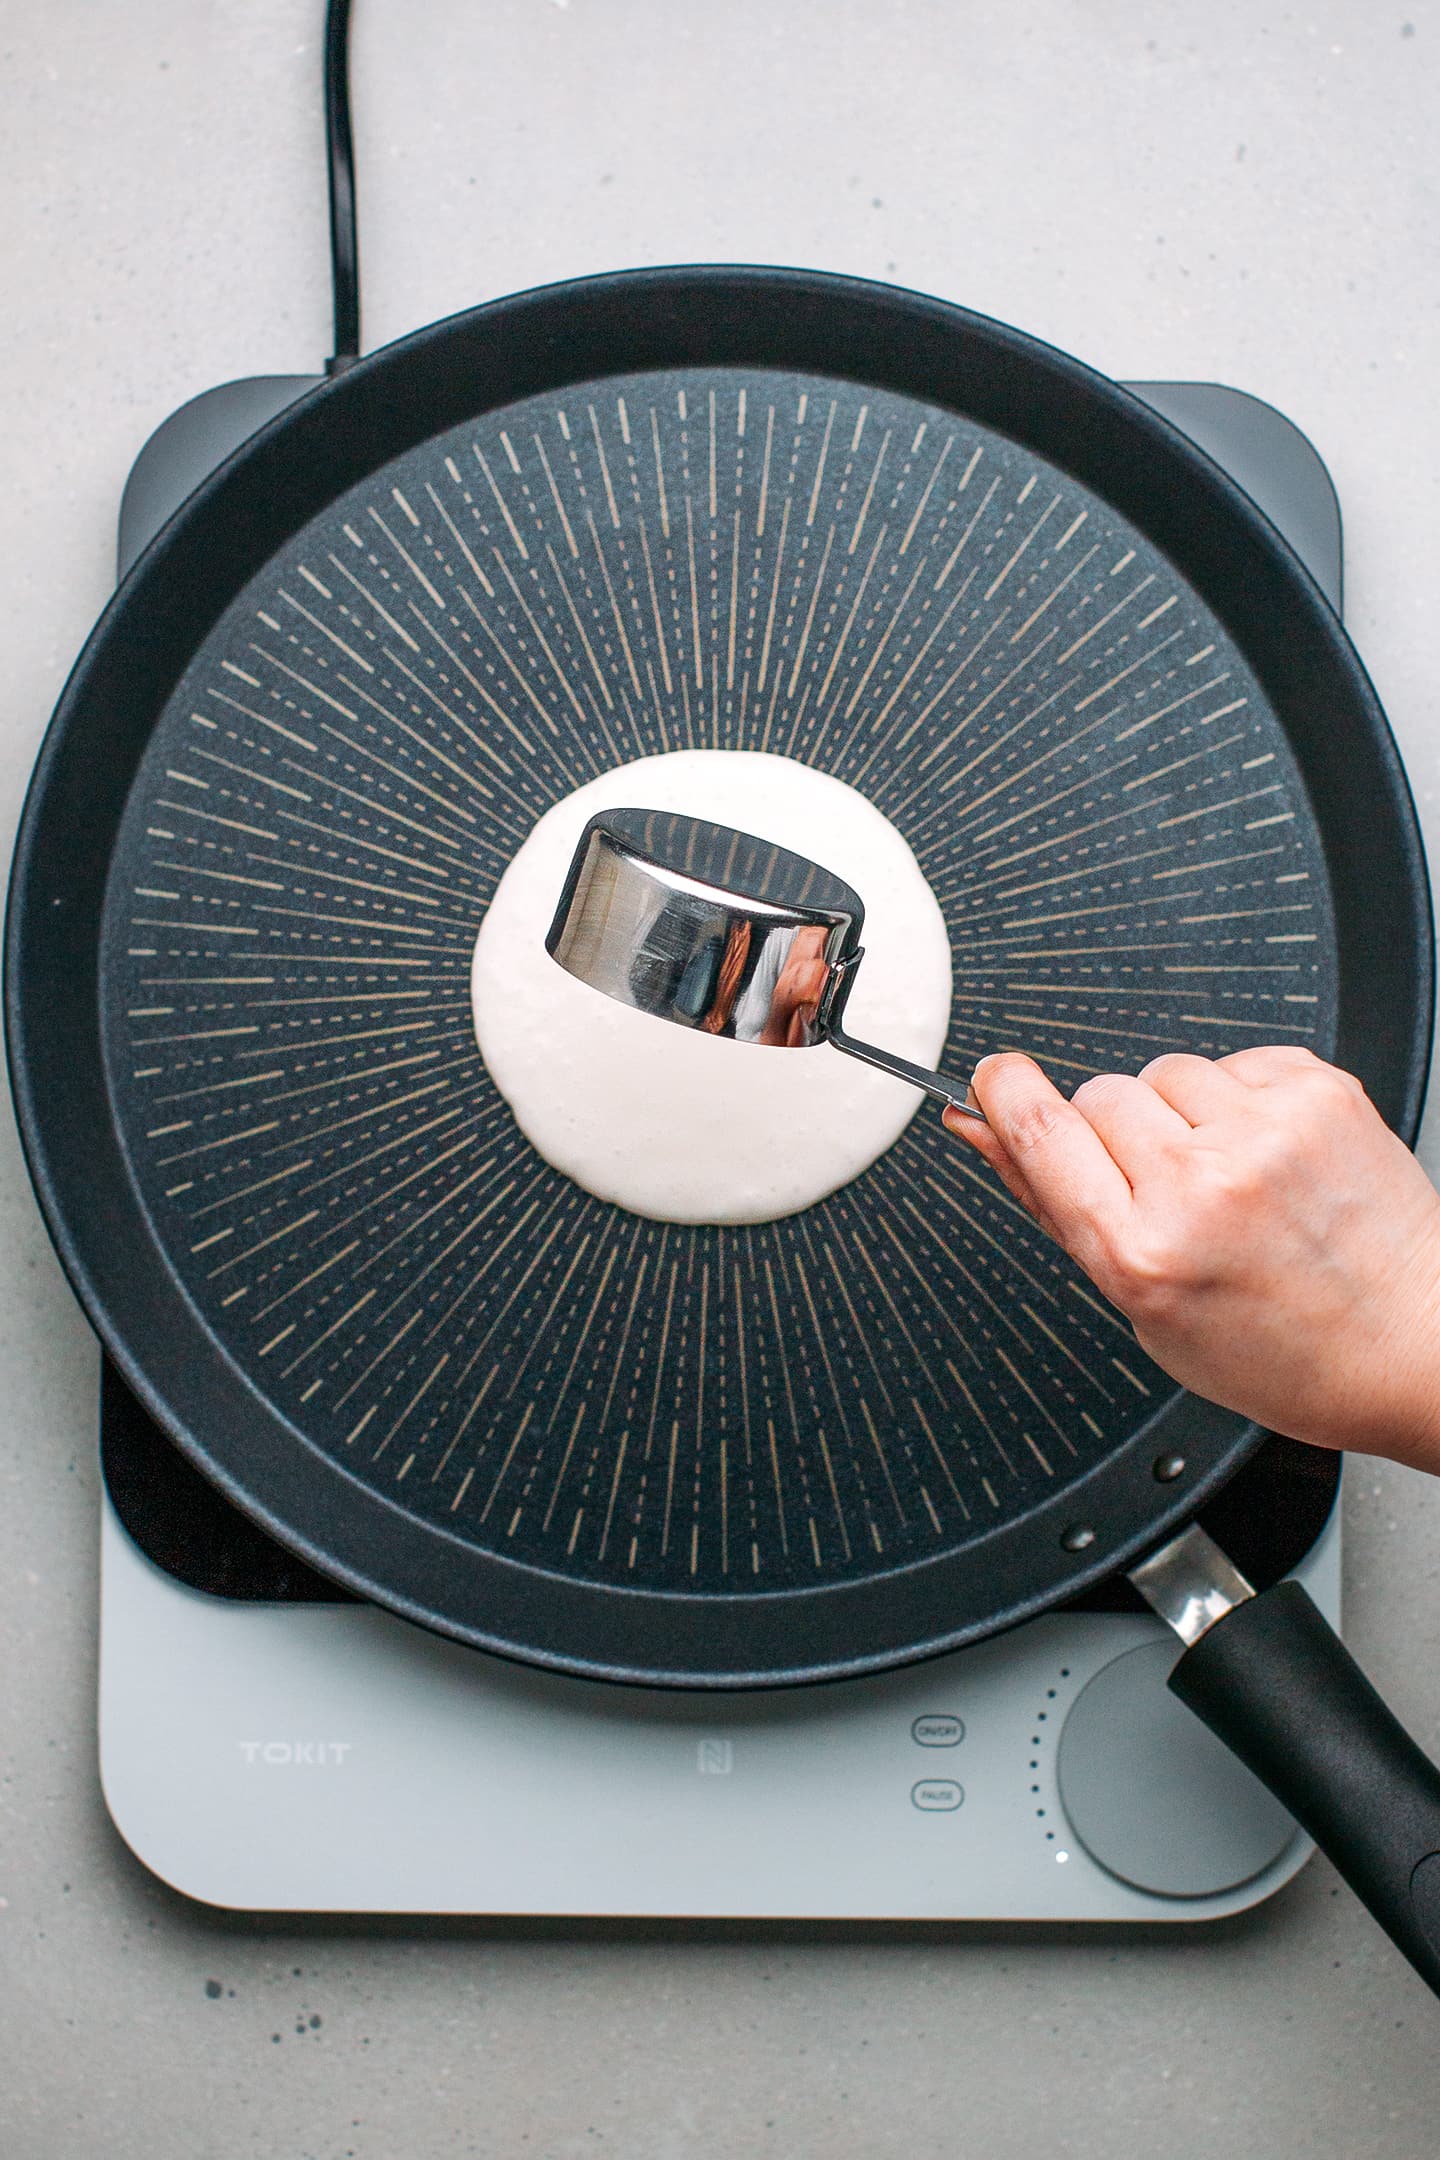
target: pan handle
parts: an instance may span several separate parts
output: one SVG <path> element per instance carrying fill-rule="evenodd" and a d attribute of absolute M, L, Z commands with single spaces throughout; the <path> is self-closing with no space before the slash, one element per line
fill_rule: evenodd
<path fill-rule="evenodd" d="M 1202 1531 L 1193 1529 L 1132 1573 L 1138 1587 L 1190 1643 L 1169 1677 L 1170 1688 L 1278 1798 L 1326 1854 L 1433 1991 L 1440 1995 L 1440 1774 L 1396 1719 L 1301 1585 L 1288 1580 L 1254 1594 Z M 1220 1595 L 1194 1584 L 1183 1615 L 1172 1599 L 1176 1548 L 1184 1546 L 1195 1561 L 1207 1546 L 1226 1581 Z M 1155 1574 L 1168 1563 L 1170 1603 L 1156 1592 Z"/>

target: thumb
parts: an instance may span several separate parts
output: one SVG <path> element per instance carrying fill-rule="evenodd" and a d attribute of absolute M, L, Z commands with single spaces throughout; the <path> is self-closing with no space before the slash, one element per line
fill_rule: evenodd
<path fill-rule="evenodd" d="M 1009 1051 L 982 1059 L 972 1077 L 971 1092 L 988 1119 L 989 1132 L 968 1118 L 966 1135 L 1065 1249 L 1084 1264 L 1097 1243 L 1121 1225 L 1132 1207 L 1131 1186 L 1093 1126 L 1058 1090 L 1032 1058 Z"/>

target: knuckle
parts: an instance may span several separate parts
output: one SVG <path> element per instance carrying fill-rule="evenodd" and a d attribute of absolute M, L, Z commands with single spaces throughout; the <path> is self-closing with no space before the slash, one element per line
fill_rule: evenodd
<path fill-rule="evenodd" d="M 1013 1156 L 1022 1160 L 1044 1146 L 1055 1134 L 1061 1125 L 1063 1114 L 1053 1103 L 1043 1100 L 1026 1100 L 1007 1108 L 1003 1117 L 1003 1135 L 1005 1143 Z"/>
<path fill-rule="evenodd" d="M 1176 1239 L 1165 1231 L 1152 1231 L 1128 1238 L 1124 1247 L 1107 1255 L 1107 1270 L 1115 1286 L 1111 1294 L 1131 1318 L 1161 1326 L 1175 1312 L 1194 1285 L 1190 1241 Z"/>
<path fill-rule="evenodd" d="M 1260 1126 L 1246 1133 L 1243 1144 L 1206 1154 L 1195 1163 L 1190 1196 L 1190 1211 L 1196 1234 L 1215 1238 L 1231 1235 L 1253 1223 L 1256 1206 L 1290 1167 L 1294 1153 L 1291 1135 L 1282 1124 Z"/>
<path fill-rule="evenodd" d="M 1368 1093 L 1358 1077 L 1339 1067 L 1328 1065 L 1316 1058 L 1313 1068 L 1316 1085 L 1338 1099 L 1350 1104 L 1369 1103 Z"/>
<path fill-rule="evenodd" d="M 1308 1046 L 1299 1044 L 1290 1044 L 1269 1047 L 1262 1052 L 1269 1062 L 1284 1061 L 1297 1069 L 1326 1070 L 1330 1069 L 1322 1059 Z"/>
<path fill-rule="evenodd" d="M 1086 1112 L 1095 1109 L 1102 1110 L 1119 1102 L 1133 1089 L 1135 1082 L 1127 1076 L 1119 1073 L 1102 1073 L 1091 1076 L 1076 1089 L 1071 1099 L 1074 1106 Z"/>
<path fill-rule="evenodd" d="M 1179 1052 L 1170 1052 L 1160 1054 L 1147 1062 L 1138 1075 L 1141 1081 L 1151 1084 L 1169 1078 L 1178 1078 L 1198 1067 L 1207 1069 L 1211 1061 L 1194 1054 Z"/>
<path fill-rule="evenodd" d="M 1271 1044 L 1250 1046 L 1223 1056 L 1216 1061 L 1220 1068 L 1264 1086 L 1296 1079 L 1308 1072 L 1325 1069 L 1323 1062 L 1304 1045 Z"/>

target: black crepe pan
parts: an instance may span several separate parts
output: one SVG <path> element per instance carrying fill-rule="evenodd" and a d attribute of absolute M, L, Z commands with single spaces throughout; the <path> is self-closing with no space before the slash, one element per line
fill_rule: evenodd
<path fill-rule="evenodd" d="M 187 1455 L 272 1535 L 351 1590 L 476 1646 L 587 1676 L 725 1689 L 825 1680 L 937 1653 L 1005 1627 L 1166 1545 L 1258 1444 L 1253 1426 L 1172 1389 L 1112 1313 L 927 1120 L 854 1184 L 796 1216 L 744 1229 L 650 1224 L 583 1195 L 532 1155 L 478 1059 L 466 995 L 473 935 L 509 857 L 549 804 L 614 764 L 673 749 L 758 748 L 813 763 L 869 793 L 910 841 L 941 898 L 956 960 L 950 1066 L 1018 1036 L 1065 1080 L 1175 1044 L 1219 1054 L 1248 1040 L 1305 1039 L 1361 1076 L 1388 1122 L 1414 1140 L 1433 1020 L 1429 898 L 1414 812 L 1383 714 L 1339 624 L 1283 541 L 1221 471 L 1135 397 L 1019 333 L 917 295 L 809 273 L 681 268 L 523 294 L 434 326 L 348 369 L 265 428 L 195 494 L 135 567 L 80 658 L 44 743 L 16 848 L 5 949 L 9 1062 L 31 1176 L 68 1275 L 126 1382 Z M 1440 1787 L 1299 1590 L 1223 1595 L 1171 1681 L 1318 1836 L 1431 1984 L 1440 1983 Z"/>

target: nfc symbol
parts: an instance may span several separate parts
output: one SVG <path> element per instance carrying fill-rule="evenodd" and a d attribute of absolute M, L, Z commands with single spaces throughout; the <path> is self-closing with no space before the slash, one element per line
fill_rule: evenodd
<path fill-rule="evenodd" d="M 733 1747 L 729 1739 L 700 1739 L 697 1746 L 697 1769 L 700 1774 L 722 1776 L 731 1774 L 733 1767 Z"/>

